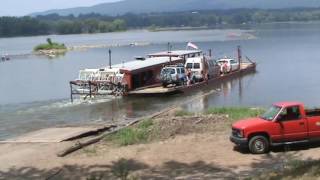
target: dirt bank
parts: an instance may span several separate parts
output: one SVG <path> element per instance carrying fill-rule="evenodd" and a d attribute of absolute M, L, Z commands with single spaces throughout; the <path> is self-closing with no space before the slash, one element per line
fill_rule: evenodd
<path fill-rule="evenodd" d="M 56 153 L 69 146 L 72 142 L 44 144 L 0 144 L 0 179 L 8 179 L 12 178 L 21 179 L 113 179 L 121 178 L 136 179 L 239 179 L 255 176 L 261 172 L 266 173 L 270 171 L 283 169 L 289 159 L 320 159 L 320 148 L 316 145 L 310 148 L 300 147 L 291 147 L 291 151 L 287 152 L 282 147 L 273 149 L 271 153 L 264 155 L 252 155 L 245 151 L 240 151 L 234 148 L 233 144 L 229 142 L 230 126 L 232 121 L 227 115 L 202 115 L 182 117 L 178 117 L 174 115 L 176 113 L 170 113 L 152 120 L 153 124 L 147 127 L 148 137 L 143 144 L 137 143 L 127 146 L 121 146 L 108 139 L 95 144 L 63 158 L 57 158 Z"/>

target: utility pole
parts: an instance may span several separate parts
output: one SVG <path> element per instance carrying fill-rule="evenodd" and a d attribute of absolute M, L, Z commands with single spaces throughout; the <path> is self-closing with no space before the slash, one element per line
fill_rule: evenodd
<path fill-rule="evenodd" d="M 169 41 L 168 44 L 168 48 L 167 46 L 168 49 L 169 61 L 171 65 L 172 58 L 170 52 L 171 54 L 171 49 L 172 47 Z"/>
<path fill-rule="evenodd" d="M 238 54 L 238 60 L 239 66 L 239 70 L 241 70 L 242 56 L 241 47 L 240 44 L 237 48 Z"/>
<path fill-rule="evenodd" d="M 110 48 L 108 52 L 109 54 L 109 69 L 112 69 L 111 56 L 111 50 Z"/>

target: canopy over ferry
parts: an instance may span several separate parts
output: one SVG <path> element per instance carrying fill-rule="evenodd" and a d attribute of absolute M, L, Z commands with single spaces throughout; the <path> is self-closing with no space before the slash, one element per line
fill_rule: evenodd
<path fill-rule="evenodd" d="M 197 50 L 177 50 L 173 51 L 166 51 L 150 54 L 147 56 L 151 58 L 154 57 L 179 57 L 185 59 L 192 57 L 196 57 L 201 56 L 202 52 L 203 51 Z"/>

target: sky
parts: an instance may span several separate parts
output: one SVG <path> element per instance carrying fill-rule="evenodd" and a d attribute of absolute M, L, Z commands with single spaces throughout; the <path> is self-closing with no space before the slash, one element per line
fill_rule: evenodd
<path fill-rule="evenodd" d="M 95 5 L 101 3 L 111 2 L 120 1 L 118 0 L 1 0 L 0 11 L 0 16 L 20 16 L 27 15 L 31 13 L 54 9 L 60 9 L 76 7 L 83 6 L 90 6 Z"/>

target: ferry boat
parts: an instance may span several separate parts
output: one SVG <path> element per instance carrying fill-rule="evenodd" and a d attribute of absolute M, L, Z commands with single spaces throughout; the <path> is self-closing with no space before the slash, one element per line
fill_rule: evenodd
<path fill-rule="evenodd" d="M 174 51 L 167 51 L 150 54 L 145 58 L 143 57 L 139 57 L 135 58 L 135 60 L 111 66 L 111 62 L 109 67 L 104 67 L 97 69 L 88 69 L 80 70 L 78 78 L 74 81 L 70 81 L 71 95 L 71 99 L 73 102 L 73 95 L 79 95 L 85 98 L 92 97 L 103 95 L 113 95 L 118 96 L 129 95 L 131 91 L 157 86 L 161 84 L 160 77 L 160 73 L 162 68 L 167 65 L 181 63 L 185 63 L 186 59 L 192 57 L 197 57 L 202 55 L 202 50 L 176 50 Z"/>
<path fill-rule="evenodd" d="M 246 73 L 256 71 L 256 63 L 247 58 L 243 60 L 240 47 L 238 47 L 238 57 L 237 61 L 238 67 L 236 70 L 225 73 L 221 73 L 220 75 L 190 84 L 181 83 L 181 85 L 179 85 L 164 87 L 161 82 L 161 78 L 160 76 L 162 68 L 169 65 L 182 64 L 186 64 L 187 60 L 190 59 L 200 57 L 205 57 L 202 51 L 197 49 L 191 50 L 180 50 L 159 52 L 147 55 L 147 57 L 137 57 L 135 60 L 111 66 L 111 62 L 109 63 L 109 67 L 104 67 L 97 69 L 88 69 L 80 70 L 78 80 L 70 81 L 71 95 L 71 101 L 73 101 L 73 95 L 81 95 L 84 99 L 98 96 L 107 95 L 121 96 L 138 95 L 146 96 L 149 95 L 179 93 L 189 91 L 189 90 L 198 88 L 212 82 L 218 82 L 227 78 L 240 75 Z M 211 56 L 210 51 L 208 56 Z"/>

